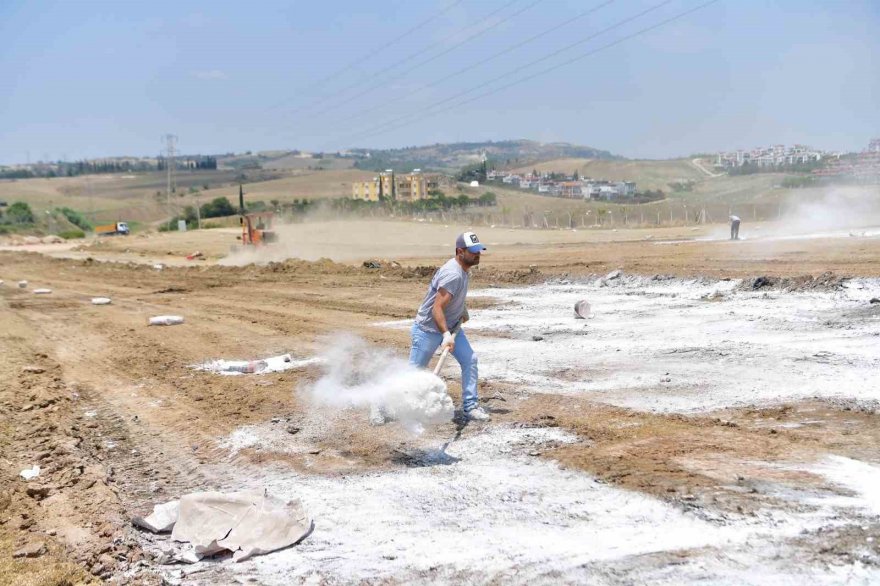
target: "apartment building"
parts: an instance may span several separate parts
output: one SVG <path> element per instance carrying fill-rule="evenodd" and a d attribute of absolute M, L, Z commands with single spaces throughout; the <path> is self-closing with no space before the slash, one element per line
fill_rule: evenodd
<path fill-rule="evenodd" d="M 747 164 L 762 167 L 773 167 L 787 165 L 804 164 L 821 160 L 825 153 L 808 146 L 796 144 L 792 146 L 780 145 L 773 145 L 766 147 L 760 147 L 750 150 L 741 150 L 717 153 L 714 167 L 724 169 L 743 166 Z"/>
<path fill-rule="evenodd" d="M 370 201 L 379 201 L 383 198 L 388 200 L 405 201 L 417 201 L 428 197 L 428 181 L 420 169 L 415 169 L 409 174 L 396 175 L 393 170 L 388 169 L 369 181 L 361 182 L 355 182 L 352 187 L 352 198 Z"/>

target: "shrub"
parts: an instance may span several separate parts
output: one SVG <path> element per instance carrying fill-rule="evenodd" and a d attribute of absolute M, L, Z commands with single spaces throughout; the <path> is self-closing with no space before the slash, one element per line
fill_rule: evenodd
<path fill-rule="evenodd" d="M 35 222 L 34 215 L 29 205 L 25 202 L 14 202 L 9 208 L 7 212 L 7 217 L 10 223 L 19 224 L 31 224 Z"/>
<path fill-rule="evenodd" d="M 814 176 L 807 175 L 805 176 L 792 176 L 786 177 L 781 181 L 781 186 L 787 188 L 801 188 L 813 186 L 817 183 L 817 178 Z"/>
<path fill-rule="evenodd" d="M 78 229 L 74 229 L 72 230 L 68 230 L 60 232 L 58 236 L 66 240 L 72 239 L 85 238 L 85 231 Z"/>
<path fill-rule="evenodd" d="M 67 207 L 62 207 L 60 208 L 56 208 L 56 211 L 62 214 L 68 221 L 84 231 L 88 231 L 92 230 L 92 226 L 79 212 Z"/>

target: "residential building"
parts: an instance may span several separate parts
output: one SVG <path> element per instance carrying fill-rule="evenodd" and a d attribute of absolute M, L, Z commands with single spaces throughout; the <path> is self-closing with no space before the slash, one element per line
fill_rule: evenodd
<path fill-rule="evenodd" d="M 353 183 L 352 192 L 353 198 L 368 201 L 379 201 L 379 184 L 378 177 L 374 177 L 372 181 L 357 182 Z"/>
<path fill-rule="evenodd" d="M 804 164 L 821 160 L 825 153 L 805 145 L 795 145 L 788 147 L 784 145 L 773 145 L 766 147 L 759 147 L 749 151 L 741 150 L 717 153 L 714 167 L 721 169 L 726 169 L 743 166 L 748 164 L 760 167 L 772 167 L 785 165 Z"/>
<path fill-rule="evenodd" d="M 583 198 L 582 190 L 583 186 L 580 181 L 564 181 L 559 183 L 558 184 L 560 197 L 569 198 Z"/>
<path fill-rule="evenodd" d="M 354 183 L 352 189 L 352 198 L 370 201 L 380 201 L 380 197 L 400 201 L 417 201 L 428 197 L 428 187 L 429 183 L 419 168 L 410 173 L 402 175 L 395 175 L 393 170 L 389 169 L 368 181 Z M 436 185 L 436 180 L 431 184 Z"/>
<path fill-rule="evenodd" d="M 633 197 L 636 193 L 636 183 L 632 182 L 620 181 L 614 182 L 606 180 L 584 180 L 583 185 L 582 196 L 586 199 L 609 199 L 628 197 Z"/>
<path fill-rule="evenodd" d="M 873 184 L 880 183 L 880 139 L 872 139 L 866 149 L 861 152 L 847 155 L 840 155 L 829 161 L 821 168 L 813 170 L 813 174 L 822 177 L 848 177 L 859 182 Z"/>
<path fill-rule="evenodd" d="M 420 169 L 414 169 L 411 173 L 396 177 L 395 183 L 396 185 L 396 191 L 395 196 L 398 201 L 417 201 L 428 197 L 427 182 Z"/>
<path fill-rule="evenodd" d="M 615 185 L 618 195 L 626 197 L 631 197 L 635 195 L 636 191 L 636 183 L 634 182 L 620 181 L 622 182 L 616 182 Z"/>

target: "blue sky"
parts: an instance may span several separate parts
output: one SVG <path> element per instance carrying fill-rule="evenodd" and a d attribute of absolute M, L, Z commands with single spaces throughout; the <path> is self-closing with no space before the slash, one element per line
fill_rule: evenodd
<path fill-rule="evenodd" d="M 601 47 L 702 4 L 706 0 L 615 0 L 579 20 L 574 17 L 609 0 L 357 0 L 224 2 L 216 1 L 4 1 L 0 5 L 0 163 L 129 154 L 157 155 L 162 133 L 177 133 L 182 153 L 203 153 L 290 148 L 313 150 L 420 145 L 441 142 L 524 138 L 589 145 L 629 157 L 664 158 L 773 143 L 803 143 L 826 149 L 857 150 L 880 133 L 880 5 L 878 1 L 724 0 L 606 49 Z M 566 21 L 562 28 L 464 73 L 452 74 Z M 478 96 L 592 51 L 596 53 L 488 96 Z M 533 66 L 525 65 L 584 38 L 583 44 Z M 429 18 L 431 23 L 378 50 Z M 648 14 L 617 27 L 620 22 L 659 4 Z"/>

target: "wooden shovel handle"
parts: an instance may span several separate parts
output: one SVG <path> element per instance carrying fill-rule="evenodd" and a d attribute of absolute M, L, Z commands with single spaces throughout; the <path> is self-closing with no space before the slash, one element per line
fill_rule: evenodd
<path fill-rule="evenodd" d="M 434 375 L 438 375 L 447 358 L 449 354 L 449 349 L 447 346 L 442 352 L 433 372 Z M 453 338 L 453 342 L 454 342 L 460 329 L 458 325 L 452 330 Z"/>

